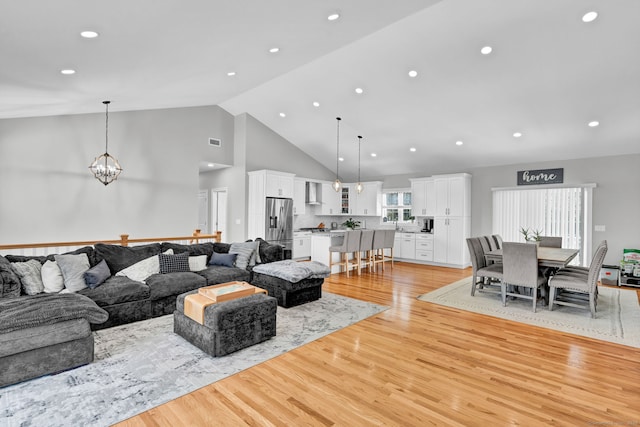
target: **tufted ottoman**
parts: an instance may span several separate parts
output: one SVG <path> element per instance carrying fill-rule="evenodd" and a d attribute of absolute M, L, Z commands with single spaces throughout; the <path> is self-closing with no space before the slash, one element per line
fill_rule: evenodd
<path fill-rule="evenodd" d="M 257 266 L 253 269 L 252 274 L 251 284 L 266 290 L 277 299 L 279 305 L 285 308 L 296 306 L 321 298 L 324 278 L 329 276 L 330 272 L 327 266 L 321 263 L 313 261 L 307 262 L 298 262 L 290 260 L 284 260 Z"/>
<path fill-rule="evenodd" d="M 184 314 L 184 300 L 187 295 L 197 293 L 197 290 L 178 295 L 174 315 L 174 332 L 209 355 L 219 357 L 267 340 L 276 335 L 276 318 L 277 304 L 276 299 L 261 293 L 214 304 L 207 306 L 204 312 L 204 324 L 200 324 Z"/>

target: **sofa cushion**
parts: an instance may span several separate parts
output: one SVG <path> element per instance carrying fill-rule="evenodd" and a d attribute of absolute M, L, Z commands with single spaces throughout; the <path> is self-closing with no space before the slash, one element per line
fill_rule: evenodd
<path fill-rule="evenodd" d="M 48 347 L 57 344 L 87 337 L 91 335 L 90 325 L 88 321 L 82 318 L 67 320 L 52 324 L 46 324 L 13 331 L 6 333 L 0 333 L 0 358 L 28 351 L 35 349 Z"/>
<path fill-rule="evenodd" d="M 196 273 L 190 272 L 174 272 L 165 274 L 154 274 L 147 279 L 146 283 L 149 287 L 151 300 L 157 300 L 164 297 L 176 295 L 195 289 L 206 286 L 207 282 L 205 278 Z"/>
<path fill-rule="evenodd" d="M 56 261 L 47 260 L 42 266 L 41 271 L 44 288 L 44 293 L 56 293 L 62 291 L 64 288 L 64 279 L 61 271 Z"/>
<path fill-rule="evenodd" d="M 189 261 L 189 267 L 190 271 L 195 272 L 203 270 L 207 267 L 207 256 L 205 255 L 200 255 L 198 256 L 189 256 L 188 263 Z"/>
<path fill-rule="evenodd" d="M 22 285 L 23 293 L 27 295 L 35 295 L 44 292 L 44 286 L 42 279 L 41 270 L 42 266 L 39 261 L 33 259 L 25 262 L 16 262 L 12 263 L 12 267 L 19 278 Z"/>
<path fill-rule="evenodd" d="M 65 289 L 72 293 L 86 288 L 87 286 L 84 279 L 84 273 L 90 269 L 90 264 L 87 255 L 83 253 L 84 254 L 68 255 L 55 255 L 55 259 L 64 279 Z"/>
<path fill-rule="evenodd" d="M 213 251 L 217 253 L 228 253 L 230 248 L 231 244 L 227 243 L 215 242 L 213 244 Z"/>
<path fill-rule="evenodd" d="M 206 269 L 196 273 L 206 278 L 206 279 L 208 285 L 212 285 L 234 281 L 250 281 L 250 275 L 249 271 L 235 267 L 215 266 L 210 266 Z"/>
<path fill-rule="evenodd" d="M 161 244 L 162 248 L 162 253 L 169 249 L 172 249 L 174 254 L 177 254 L 187 252 L 190 256 L 207 255 L 207 262 L 211 257 L 211 256 L 214 251 L 214 243 L 210 242 L 203 243 L 197 244 L 186 245 L 168 242 L 164 242 Z"/>
<path fill-rule="evenodd" d="M 283 260 L 284 258 L 284 249 L 281 245 L 275 244 L 271 244 L 260 238 L 255 239 L 259 242 L 259 249 L 260 263 L 268 263 Z"/>
<path fill-rule="evenodd" d="M 107 263 L 111 272 L 116 273 L 140 261 L 161 253 L 161 245 L 158 243 L 129 247 L 99 243 L 95 244 L 95 250 L 98 261 L 104 259 Z"/>
<path fill-rule="evenodd" d="M 135 281 L 123 276 L 112 276 L 101 285 L 93 289 L 87 288 L 77 292 L 92 299 L 100 307 L 112 305 L 128 302 L 149 299 L 149 287 L 144 283 Z"/>
<path fill-rule="evenodd" d="M 55 261 L 55 254 L 51 254 L 46 256 L 33 256 L 11 255 L 6 255 L 7 260 L 11 262 L 23 262 L 28 261 L 34 259 L 38 261 L 43 265 L 47 260 L 51 261 Z M 86 254 L 90 264 L 92 266 L 96 265 L 99 261 L 96 257 L 95 249 L 91 246 L 85 246 L 80 248 L 73 251 L 63 253 L 62 255 L 67 255 Z"/>
<path fill-rule="evenodd" d="M 21 290 L 21 284 L 19 279 L 13 270 L 10 263 L 4 256 L 0 255 L 0 298 L 11 298 L 20 296 Z"/>
<path fill-rule="evenodd" d="M 102 261 L 84 273 L 84 279 L 87 286 L 92 289 L 100 285 L 110 277 L 111 277 L 111 273 L 107 264 L 105 260 Z"/>
<path fill-rule="evenodd" d="M 233 254 L 238 254 L 235 263 L 236 267 L 243 269 L 245 269 L 249 266 L 252 266 L 256 264 L 256 253 L 259 242 L 244 242 L 240 243 L 232 243 L 228 253 Z"/>
<path fill-rule="evenodd" d="M 178 254 L 167 254 L 161 253 L 159 256 L 159 268 L 161 274 L 166 274 L 176 272 L 190 272 L 189 263 L 189 254 L 185 252 Z"/>

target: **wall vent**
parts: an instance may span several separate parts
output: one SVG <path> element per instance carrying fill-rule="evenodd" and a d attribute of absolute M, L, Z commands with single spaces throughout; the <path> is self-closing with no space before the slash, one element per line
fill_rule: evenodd
<path fill-rule="evenodd" d="M 213 138 L 209 138 L 209 145 L 212 146 L 217 147 L 221 147 L 221 140 L 219 139 Z"/>

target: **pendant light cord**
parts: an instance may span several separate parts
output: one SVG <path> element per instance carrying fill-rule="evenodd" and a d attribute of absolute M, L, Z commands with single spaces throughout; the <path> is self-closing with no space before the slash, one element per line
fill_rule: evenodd
<path fill-rule="evenodd" d="M 111 101 L 103 101 L 103 104 L 105 104 L 106 108 L 105 131 L 105 153 L 108 154 L 108 109 L 110 102 Z"/>
<path fill-rule="evenodd" d="M 340 179 L 339 178 L 339 171 L 338 173 L 339 167 L 339 133 L 341 117 L 336 117 L 337 123 L 337 144 L 336 163 L 336 180 Z"/>
<path fill-rule="evenodd" d="M 360 184 L 360 179 L 361 159 L 361 144 L 362 136 L 358 136 L 358 184 Z"/>

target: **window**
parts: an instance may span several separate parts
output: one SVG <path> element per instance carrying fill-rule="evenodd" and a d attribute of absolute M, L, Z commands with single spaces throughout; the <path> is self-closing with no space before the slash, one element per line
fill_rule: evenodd
<path fill-rule="evenodd" d="M 591 238 L 589 230 L 591 230 L 591 201 L 592 185 L 582 187 L 517 189 L 493 189 L 493 233 L 501 235 L 504 241 L 523 241 L 523 237 L 520 233 L 521 228 L 540 231 L 543 236 L 562 236 L 562 247 L 581 250 L 572 264 L 588 264 L 591 260 Z"/>
<path fill-rule="evenodd" d="M 397 190 L 399 191 L 391 190 L 390 191 L 383 193 L 382 206 L 382 218 L 383 222 L 397 222 L 399 223 L 410 222 L 413 218 L 411 210 L 411 192 L 409 191 Z"/>

